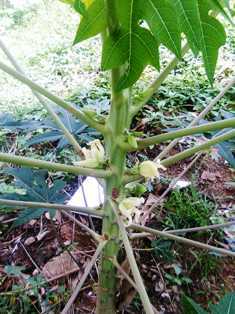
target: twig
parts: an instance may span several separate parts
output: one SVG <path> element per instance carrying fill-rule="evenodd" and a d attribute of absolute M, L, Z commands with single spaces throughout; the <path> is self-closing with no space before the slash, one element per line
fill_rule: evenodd
<path fill-rule="evenodd" d="M 89 274 L 96 261 L 96 260 L 102 251 L 104 246 L 105 246 L 106 242 L 100 242 L 96 251 L 89 263 L 88 263 L 86 267 L 83 275 L 79 283 L 75 289 L 69 300 L 64 308 L 61 313 L 62 314 L 67 314 L 70 308 L 76 299 L 79 293 Z"/>
<path fill-rule="evenodd" d="M 196 232 L 205 231 L 220 229 L 226 227 L 233 225 L 235 225 L 235 221 L 230 221 L 232 222 L 229 222 L 221 224 L 210 225 L 201 227 L 189 228 L 184 229 L 168 230 L 167 233 L 174 234 L 180 234 Z"/>
<path fill-rule="evenodd" d="M 133 240 L 138 239 L 145 238 L 153 235 L 147 232 L 142 232 L 140 233 L 133 233 L 129 234 L 129 239 Z M 128 227 L 129 229 L 129 226 Z"/>
<path fill-rule="evenodd" d="M 66 250 L 66 251 L 74 262 L 75 262 L 78 267 L 79 265 L 79 263 L 78 262 L 71 252 L 68 248 L 69 247 L 65 246 L 62 240 L 60 235 L 57 230 L 53 222 L 51 221 L 53 220 L 50 220 L 50 224 L 57 240 L 62 249 L 62 250 Z"/>
<path fill-rule="evenodd" d="M 216 135 L 216 136 L 202 144 L 194 146 L 194 147 L 187 149 L 168 158 L 161 161 L 161 164 L 166 167 L 168 167 L 174 164 L 195 154 L 204 151 L 202 150 L 207 150 L 216 145 L 222 142 L 235 138 L 235 132 L 234 125 L 232 125 L 233 129 L 230 131 L 226 132 L 219 136 Z"/>
<path fill-rule="evenodd" d="M 181 234 L 197 232 L 213 230 L 220 229 L 233 225 L 235 225 L 235 221 L 230 221 L 232 222 L 229 222 L 221 224 L 210 225 L 201 227 L 190 228 L 171 230 L 169 230 L 163 231 L 170 234 Z M 129 238 L 132 239 L 144 238 L 145 237 L 151 236 L 151 234 L 147 232 L 144 232 L 140 233 L 133 233 L 129 235 Z M 131 226 L 130 227 L 131 229 Z"/>
<path fill-rule="evenodd" d="M 112 263 L 114 264 L 117 269 L 126 279 L 134 288 L 137 292 L 139 292 L 138 288 L 136 284 L 131 278 L 124 270 L 121 266 L 117 261 L 115 258 L 111 258 Z"/>
<path fill-rule="evenodd" d="M 222 90 L 211 102 L 188 126 L 188 128 L 189 128 L 198 124 L 198 122 L 206 116 L 212 109 L 221 99 L 227 92 L 235 83 L 235 77 L 233 77 L 229 82 Z M 163 159 L 173 147 L 177 144 L 180 139 L 175 139 L 156 157 L 155 161 L 159 159 Z"/>
<path fill-rule="evenodd" d="M 19 240 L 19 242 L 24 251 L 30 260 L 31 262 L 35 267 L 38 271 L 39 273 L 43 273 L 42 272 L 40 268 L 33 259 L 32 257 L 27 250 L 22 242 Z"/>
<path fill-rule="evenodd" d="M 78 225 L 85 230 L 93 237 L 96 242 L 100 242 L 101 240 L 101 236 L 93 230 L 89 228 L 89 227 L 82 223 L 78 220 L 71 214 L 70 213 L 63 210 L 61 212 L 67 217 L 73 221 Z"/>
<path fill-rule="evenodd" d="M 154 314 L 153 307 L 150 301 L 144 284 L 137 265 L 131 245 L 129 241 L 125 227 L 117 211 L 116 206 L 111 200 L 110 203 L 116 216 L 120 231 L 121 236 L 123 241 L 127 256 L 132 272 L 133 276 L 135 280 L 142 303 L 145 310 L 146 314 Z"/>
<path fill-rule="evenodd" d="M 162 160 L 161 163 L 163 166 L 168 167 L 180 161 L 192 156 L 205 150 L 207 150 L 216 145 L 222 142 L 235 138 L 235 133 L 234 124 L 230 126 L 234 128 L 233 129 L 218 136 L 219 135 L 217 135 L 211 139 L 208 140 L 202 144 L 197 145 L 191 148 L 185 150 L 181 152 Z M 140 180 L 143 178 L 139 175 L 132 175 L 127 171 L 126 175 L 129 175 L 124 178 L 124 183 L 126 184 L 135 181 Z M 1 153 L 0 156 L 1 158 Z"/>
<path fill-rule="evenodd" d="M 138 225 L 133 224 L 129 226 L 129 228 L 137 230 L 142 231 L 162 237 L 168 238 L 172 240 L 180 242 L 186 245 L 197 247 L 203 249 L 210 251 L 214 251 L 215 252 L 223 255 L 227 255 L 233 257 L 235 257 L 235 252 L 219 248 L 209 245 L 196 241 L 177 236 L 178 235 L 171 234 L 167 232 L 157 230 L 147 227 L 140 226 Z"/>
<path fill-rule="evenodd" d="M 156 135 L 144 138 L 141 138 L 137 140 L 138 145 L 138 149 L 143 149 L 148 147 L 152 145 L 163 143 L 163 142 L 173 140 L 177 138 L 182 138 L 186 136 L 190 136 L 194 134 L 201 134 L 207 132 L 227 129 L 228 128 L 234 128 L 235 122 L 235 118 L 230 118 L 226 119 L 213 122 L 207 122 L 207 123 L 196 126 L 186 128 L 182 128 L 177 130 L 171 131 L 167 133 L 163 133 Z M 137 149 L 132 148 L 130 144 L 125 143 L 121 138 L 119 141 L 121 147 L 122 145 L 124 149 L 131 151 L 133 151 Z"/>

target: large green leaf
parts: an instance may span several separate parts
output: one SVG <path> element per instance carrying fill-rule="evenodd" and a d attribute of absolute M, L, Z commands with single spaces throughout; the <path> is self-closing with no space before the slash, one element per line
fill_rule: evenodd
<path fill-rule="evenodd" d="M 169 0 L 113 0 L 113 10 L 119 23 L 114 32 L 110 34 L 107 29 L 108 22 L 113 18 L 107 15 L 106 1 L 102 0 L 95 0 L 86 8 L 86 14 L 82 17 L 75 40 L 75 44 L 103 32 L 103 44 L 102 69 L 109 70 L 123 65 L 123 76 L 118 84 L 119 89 L 127 88 L 136 82 L 147 65 L 151 65 L 159 69 L 159 61 L 158 46 L 162 44 L 172 51 L 178 58 L 181 54 L 181 37 L 183 32 L 186 36 L 191 48 L 195 54 L 201 53 L 203 58 L 207 75 L 211 83 L 213 82 L 214 74 L 218 57 L 219 48 L 225 43 L 226 37 L 223 25 L 210 13 L 214 11 L 219 12 L 227 16 L 222 4 L 222 0 L 177 0 L 173 1 Z"/>
<path fill-rule="evenodd" d="M 178 11 L 179 17 L 179 22 L 181 27 L 181 31 L 186 35 L 188 42 L 191 48 L 196 55 L 200 49 L 200 45 L 199 41 L 200 37 L 200 17 L 198 7 L 198 2 L 194 0 L 190 1 L 186 0 L 177 0 L 174 2 L 177 13 Z"/>
<path fill-rule="evenodd" d="M 184 314 L 208 314 L 202 307 L 190 298 L 184 295 L 183 295 L 182 299 L 183 311 Z"/>
<path fill-rule="evenodd" d="M 124 73 L 118 85 L 118 89 L 123 89 L 128 87 L 136 82 L 146 66 L 149 64 L 159 69 L 159 58 L 156 40 L 149 30 L 139 26 L 138 22 L 141 16 L 139 6 L 139 1 L 131 0 L 119 0 L 117 13 L 121 24 L 121 30 L 113 36 L 109 36 L 104 40 L 104 44 L 102 62 L 102 69 L 106 70 L 118 67 L 123 64 L 126 64 Z"/>
<path fill-rule="evenodd" d="M 234 314 L 235 312 L 235 293 L 228 293 L 230 294 L 226 294 L 223 298 L 219 303 L 219 304 L 214 305 L 210 305 L 210 307 L 209 307 L 212 313 L 213 314 Z"/>
<path fill-rule="evenodd" d="M 178 20 L 175 15 L 175 11 L 169 0 L 146 0 L 143 11 L 144 15 L 143 16 L 147 22 L 152 32 L 158 41 L 159 41 L 172 51 L 177 57 L 181 58 L 181 37 Z"/>
<path fill-rule="evenodd" d="M 209 313 L 212 314 L 234 314 L 235 312 L 235 293 L 233 292 L 234 293 L 229 293 L 224 296 L 218 304 L 211 304 L 209 307 Z M 182 303 L 184 311 L 185 314 L 208 314 L 208 312 L 206 311 L 198 304 L 190 298 L 184 295 L 182 299 Z"/>
<path fill-rule="evenodd" d="M 39 170 L 34 170 L 27 168 L 6 168 L 1 172 L 7 175 L 13 176 L 15 178 L 14 185 L 17 187 L 25 190 L 25 194 L 17 194 L 19 193 L 11 194 L 0 194 L 0 198 L 10 199 L 35 202 L 62 203 L 66 199 L 66 195 L 62 191 L 65 186 L 65 182 L 61 180 L 56 180 L 53 185 L 49 187 L 46 181 L 48 175 L 47 171 Z M 15 221 L 14 226 L 17 226 L 26 223 L 32 219 L 40 217 L 48 209 L 42 208 L 35 208 L 37 209 L 26 208 L 20 212 L 17 220 Z M 52 215 L 55 213 L 55 210 L 48 210 Z"/>
<path fill-rule="evenodd" d="M 209 81 L 213 83 L 214 74 L 217 61 L 219 48 L 225 44 L 226 40 L 226 35 L 222 24 L 217 20 L 213 17 L 208 15 L 208 13 L 210 6 L 203 3 L 199 0 L 200 23 L 200 49 L 202 53 L 207 74 Z"/>
<path fill-rule="evenodd" d="M 210 2 L 199 0 L 194 0 L 190 1 L 186 0 L 176 0 L 175 3 L 176 8 L 179 13 L 180 24 L 182 31 L 186 36 L 188 40 L 190 46 L 194 53 L 201 51 L 202 53 L 206 71 L 209 80 L 212 84 L 213 80 L 214 74 L 217 61 L 219 48 L 225 44 L 226 36 L 224 29 L 221 23 L 213 17 L 209 15 L 209 10 L 213 7 L 212 2 L 215 0 L 210 0 Z"/>
<path fill-rule="evenodd" d="M 49 119 L 40 120 L 16 120 L 11 114 L 5 113 L 7 114 L 0 114 L 0 127 L 4 129 L 7 132 L 12 133 L 16 133 L 21 132 L 21 134 L 27 132 L 28 138 L 26 145 L 29 146 L 42 143 L 51 142 L 58 142 L 56 148 L 61 149 L 70 144 L 69 143 L 63 132 L 61 130 L 54 122 Z M 100 135 L 95 130 L 90 128 L 86 125 L 77 120 L 69 113 L 67 111 L 60 108 L 61 109 L 55 109 L 56 113 L 59 115 L 61 120 L 66 127 L 76 138 L 80 144 L 85 142 L 89 142 Z M 43 133 L 35 135 L 33 131 L 37 131 L 39 129 L 43 129 Z"/>
<path fill-rule="evenodd" d="M 149 31 L 138 26 L 132 28 L 131 32 L 127 30 L 123 32 L 119 33 L 117 40 L 112 37 L 107 38 L 104 44 L 103 56 L 102 63 L 102 69 L 106 70 L 114 68 L 126 63 L 126 68 L 123 76 L 120 81 L 118 85 L 118 89 L 123 89 L 128 87 L 136 82 L 146 66 L 150 64 L 159 69 L 159 60 L 158 53 L 155 42 L 153 37 Z"/>
<path fill-rule="evenodd" d="M 86 11 L 86 7 L 83 1 L 79 0 L 74 0 L 74 1 L 73 5 L 75 10 L 82 15 L 85 15 Z"/>
<path fill-rule="evenodd" d="M 106 7 L 104 3 L 104 0 L 95 0 L 88 8 L 84 17 L 82 17 L 77 33 L 75 38 L 74 43 L 75 44 L 82 41 L 94 36 L 100 33 L 105 29 L 107 25 L 106 16 L 107 15 L 106 11 Z"/>

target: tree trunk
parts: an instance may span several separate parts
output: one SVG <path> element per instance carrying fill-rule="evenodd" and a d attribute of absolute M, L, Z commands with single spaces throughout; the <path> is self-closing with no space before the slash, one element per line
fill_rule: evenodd
<path fill-rule="evenodd" d="M 128 123 L 128 98 L 125 92 L 116 92 L 116 85 L 120 78 L 121 72 L 120 68 L 112 71 L 112 101 L 109 119 L 107 124 L 108 128 L 108 132 L 106 138 L 105 137 L 106 150 L 110 157 L 110 166 L 114 171 L 116 173 L 106 180 L 106 200 L 111 199 L 117 200 L 121 192 L 122 186 L 123 175 L 125 168 L 126 153 L 118 146 L 117 141 L 118 137 L 124 134 L 126 128 Z M 103 231 L 103 237 L 108 240 L 101 259 L 98 295 L 97 314 L 108 314 L 115 313 L 116 275 L 116 270 L 110 258 L 114 258 L 118 256 L 119 248 L 120 248 L 119 229 L 113 210 L 110 205 L 110 202 L 106 202 L 104 208 Z"/>

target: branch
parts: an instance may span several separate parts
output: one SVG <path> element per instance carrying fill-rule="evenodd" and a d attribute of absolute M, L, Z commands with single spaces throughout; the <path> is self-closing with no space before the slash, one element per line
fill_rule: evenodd
<path fill-rule="evenodd" d="M 79 282 L 73 293 L 70 298 L 66 305 L 62 311 L 61 314 L 66 314 L 69 312 L 70 308 L 75 301 L 81 289 L 93 267 L 97 259 L 101 253 L 106 243 L 107 242 L 101 242 L 98 247 L 95 253 L 90 261 L 87 265 L 86 267 L 83 275 L 79 281 Z"/>
<path fill-rule="evenodd" d="M 233 77 L 229 82 L 221 91 L 208 105 L 188 126 L 189 128 L 198 124 L 198 122 L 206 116 L 212 109 L 221 99 L 235 83 L 235 77 Z M 178 143 L 179 139 L 175 139 L 156 157 L 155 161 L 159 159 L 159 160 L 163 159 L 174 146 Z"/>
<path fill-rule="evenodd" d="M 111 200 L 110 203 L 116 216 L 120 231 L 121 236 L 123 241 L 127 256 L 132 272 L 142 303 L 145 310 L 146 314 L 154 314 L 153 308 L 149 299 L 148 295 L 138 268 L 134 255 L 131 245 L 129 241 L 125 227 L 117 211 L 116 206 Z"/>
<path fill-rule="evenodd" d="M 136 284 L 132 279 L 121 266 L 117 261 L 117 259 L 115 258 L 110 258 L 110 259 L 114 265 L 117 269 L 124 277 L 133 287 L 137 292 L 139 292 L 138 288 Z"/>
<path fill-rule="evenodd" d="M 214 138 L 202 144 L 186 150 L 173 156 L 163 160 L 161 163 L 163 166 L 167 167 L 177 162 L 187 158 L 195 154 L 204 150 L 208 150 L 211 147 L 221 142 L 223 142 L 231 139 L 235 137 L 235 130 L 233 130 L 228 132 L 227 132 L 222 135 L 214 137 Z"/>
<path fill-rule="evenodd" d="M 152 85 L 145 90 L 141 95 L 136 97 L 132 108 L 131 117 L 132 119 L 141 109 L 152 97 L 157 91 L 161 85 L 163 83 L 170 73 L 176 66 L 180 60 L 176 57 L 175 56 L 172 60 L 166 67 L 159 75 L 155 81 L 151 84 Z M 185 44 L 182 49 L 182 58 L 189 50 L 189 45 Z"/>
<path fill-rule="evenodd" d="M 83 158 L 83 154 L 82 149 L 77 141 L 73 135 L 65 126 L 58 115 L 56 113 L 51 106 L 44 101 L 43 97 L 38 94 L 32 90 L 32 92 L 41 104 L 45 107 L 57 126 L 61 129 L 69 143 L 72 145 L 81 158 Z M 25 76 L 24 72 L 19 65 L 12 54 L 11 54 L 9 50 L 5 45 L 0 38 L 0 47 L 17 71 Z"/>
<path fill-rule="evenodd" d="M 180 234 L 189 233 L 205 231 L 220 229 L 226 227 L 230 226 L 235 225 L 235 221 L 230 221 L 232 222 L 229 222 L 221 224 L 217 224 L 211 225 L 200 227 L 190 228 L 180 229 L 172 230 L 168 230 L 167 233 L 174 234 Z"/>
<path fill-rule="evenodd" d="M 103 211 L 93 208 L 86 208 L 61 204 L 49 203 L 34 202 L 20 201 L 4 199 L 0 199 L 0 205 L 5 205 L 9 207 L 25 207 L 34 209 L 35 208 L 40 208 L 51 209 L 69 211 L 75 211 L 79 213 L 79 214 L 92 215 L 96 217 L 103 217 Z"/>
<path fill-rule="evenodd" d="M 0 205 L 12 206 L 15 207 L 15 206 L 33 208 L 38 208 L 53 209 L 61 211 L 64 215 L 71 219 L 78 225 L 85 230 L 98 242 L 100 242 L 100 235 L 98 234 L 87 226 L 79 221 L 72 215 L 67 212 L 72 208 L 74 211 L 74 207 L 72 206 L 57 204 L 46 203 L 34 202 L 17 201 L 11 200 L 0 199 Z M 78 208 L 78 212 L 82 214 L 84 213 L 89 215 L 93 213 L 94 213 L 95 216 L 102 217 L 99 213 L 97 215 L 97 212 L 93 210 L 89 210 L 88 208 L 84 208 L 76 207 Z"/>
<path fill-rule="evenodd" d="M 71 220 L 73 221 L 80 227 L 90 234 L 96 242 L 100 243 L 101 241 L 101 236 L 93 230 L 86 225 L 82 223 L 78 220 L 71 214 L 64 210 L 60 211 L 67 217 Z"/>
<path fill-rule="evenodd" d="M 230 221 L 232 222 L 229 222 L 221 224 L 210 225 L 201 227 L 190 228 L 171 230 L 169 230 L 163 231 L 170 234 L 181 234 L 197 232 L 214 230 L 221 229 L 225 227 L 235 225 L 235 221 Z M 151 235 L 150 233 L 144 232 L 142 233 L 132 233 L 130 236 L 131 239 L 135 239 L 147 237 Z M 131 230 L 131 226 L 127 228 L 130 228 Z"/>
<path fill-rule="evenodd" d="M 211 148 L 213 146 L 221 142 L 229 140 L 233 138 L 235 138 L 235 130 L 234 130 L 227 132 L 222 135 L 214 137 L 211 139 L 202 144 L 201 144 L 177 154 L 161 161 L 162 166 L 168 167 L 182 160 L 192 156 L 193 155 L 199 152 L 203 152 L 203 150 L 207 150 Z M 131 174 L 131 170 L 127 170 L 125 174 L 123 182 L 123 184 L 125 184 L 143 179 L 139 174 Z"/>
<path fill-rule="evenodd" d="M 138 225 L 133 224 L 128 228 L 133 229 L 145 232 L 170 239 L 184 244 L 187 245 L 196 247 L 210 251 L 218 253 L 223 255 L 227 255 L 233 257 L 235 257 L 235 252 L 219 248 L 209 245 L 196 241 L 177 236 L 178 235 L 171 234 L 167 232 L 157 230 L 147 227 L 140 226 Z"/>
<path fill-rule="evenodd" d="M 219 121 L 213 122 L 212 122 L 198 126 L 182 129 L 167 133 L 158 135 L 143 139 L 138 140 L 138 148 L 141 149 L 145 148 L 149 146 L 161 143 L 165 141 L 172 140 L 176 138 L 202 133 L 207 132 L 224 129 L 225 128 L 234 128 L 235 126 L 235 118 L 230 118 L 232 119 L 227 119 Z"/>
<path fill-rule="evenodd" d="M 59 106 L 66 110 L 72 114 L 77 118 L 89 126 L 94 128 L 102 133 L 106 132 L 105 131 L 105 127 L 86 115 L 81 111 L 70 104 L 66 102 L 57 96 L 56 96 L 37 84 L 32 81 L 23 75 L 1 62 L 0 63 L 0 69 L 13 77 L 29 87 L 30 88 L 36 92 L 44 96 Z"/>
<path fill-rule="evenodd" d="M 0 162 L 6 163 L 10 163 L 21 166 L 44 169 L 51 171 L 60 171 L 68 173 L 70 173 L 78 175 L 91 176 L 95 177 L 104 178 L 108 177 L 112 174 L 110 170 L 94 169 L 88 168 L 75 166 L 71 165 L 66 165 L 58 163 L 50 162 L 29 158 L 13 155 L 4 153 L 0 153 Z"/>

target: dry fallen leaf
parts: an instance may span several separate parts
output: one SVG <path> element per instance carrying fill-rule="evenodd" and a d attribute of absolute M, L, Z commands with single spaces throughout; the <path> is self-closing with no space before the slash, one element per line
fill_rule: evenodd
<path fill-rule="evenodd" d="M 78 266 L 69 254 L 68 252 L 63 252 L 63 253 L 56 257 L 51 260 L 45 264 L 42 271 L 44 275 L 47 279 L 51 279 L 52 278 L 63 274 L 69 271 L 78 267 Z"/>
<path fill-rule="evenodd" d="M 26 246 L 30 246 L 32 244 L 36 241 L 35 237 L 31 237 L 27 238 L 24 242 L 24 243 Z"/>
<path fill-rule="evenodd" d="M 207 180 L 212 181 L 212 182 L 216 180 L 216 178 L 220 178 L 221 176 L 222 175 L 218 172 L 203 171 L 202 176 L 201 174 L 201 179 L 203 180 Z"/>

